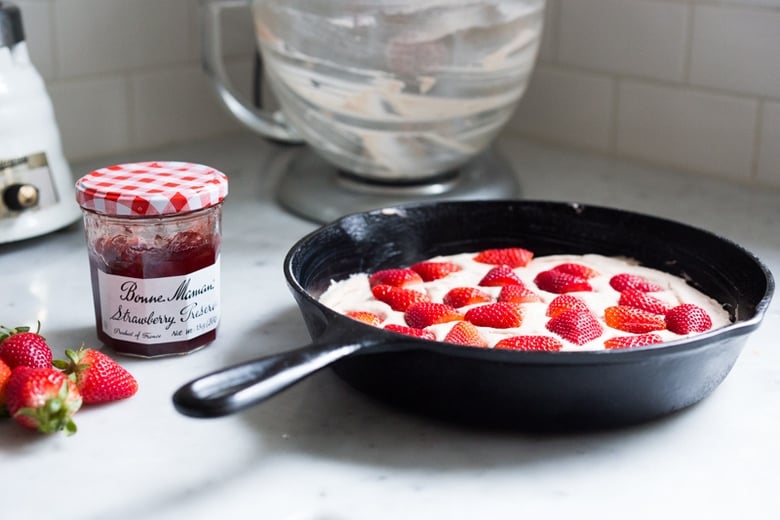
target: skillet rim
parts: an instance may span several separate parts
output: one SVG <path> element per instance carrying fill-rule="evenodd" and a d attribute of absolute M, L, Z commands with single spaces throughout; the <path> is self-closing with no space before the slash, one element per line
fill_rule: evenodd
<path fill-rule="evenodd" d="M 640 212 L 613 207 L 573 201 L 559 201 L 539 199 L 482 199 L 411 202 L 393 205 L 347 214 L 321 226 L 300 238 L 291 246 L 284 259 L 284 274 L 289 287 L 295 292 L 326 315 L 328 326 L 345 320 L 360 333 L 358 341 L 375 336 L 374 343 L 385 344 L 402 344 L 407 348 L 432 351 L 440 354 L 461 357 L 477 358 L 481 361 L 557 365 L 634 363 L 645 357 L 649 358 L 667 354 L 682 354 L 705 349 L 715 344 L 749 334 L 759 327 L 765 316 L 774 293 L 775 285 L 774 277 L 768 268 L 755 254 L 738 243 L 715 232 L 676 220 Z M 738 319 L 725 326 L 689 337 L 647 346 L 624 349 L 545 352 L 537 352 L 473 347 L 417 338 L 386 330 L 351 319 L 324 305 L 306 289 L 302 285 L 293 271 L 293 264 L 296 257 L 309 243 L 324 234 L 327 229 L 340 228 L 349 220 L 366 216 L 394 216 L 414 209 L 448 206 L 477 206 L 486 204 L 497 206 L 518 205 L 557 207 L 569 207 L 581 212 L 589 209 L 601 212 L 611 212 L 618 216 L 630 216 L 654 221 L 660 225 L 671 226 L 702 234 L 730 246 L 750 259 L 763 274 L 765 286 L 763 296 L 756 302 L 753 315 L 746 319 Z M 387 336 L 387 340 L 381 340 L 382 336 Z"/>

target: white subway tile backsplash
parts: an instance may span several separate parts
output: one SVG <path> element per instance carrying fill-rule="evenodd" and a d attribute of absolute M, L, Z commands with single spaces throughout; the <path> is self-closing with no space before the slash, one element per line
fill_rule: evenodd
<path fill-rule="evenodd" d="M 748 94 L 780 98 L 780 57 L 778 53 L 780 46 L 780 10 L 740 10 L 730 6 L 699 5 L 695 7 L 692 40 L 691 80 L 694 84 Z"/>
<path fill-rule="evenodd" d="M 776 103 L 767 103 L 764 107 L 762 114 L 762 123 L 761 140 L 759 144 L 759 152 L 757 170 L 758 178 L 769 183 L 780 186 L 780 102 Z"/>
<path fill-rule="evenodd" d="M 604 151 L 609 148 L 612 97 L 613 93 L 613 82 L 598 76 L 559 70 L 541 65 L 537 69 L 526 93 L 510 123 L 512 129 L 519 132 L 562 141 L 577 146 Z"/>
<path fill-rule="evenodd" d="M 54 22 L 56 29 L 56 48 L 60 77 L 67 78 L 117 72 L 153 66 L 173 65 L 189 59 L 194 42 L 188 21 L 188 0 L 69 0 L 54 2 Z"/>
<path fill-rule="evenodd" d="M 48 89 L 53 102 L 65 154 L 67 158 L 100 156 L 125 151 L 131 147 L 129 132 L 131 122 L 129 118 L 130 112 L 127 82 L 122 77 L 114 76 L 78 80 L 51 84 Z"/>
<path fill-rule="evenodd" d="M 623 81 L 620 86 L 616 136 L 616 149 L 621 154 L 701 172 L 745 180 L 750 178 L 751 172 L 758 103 L 753 100 L 630 81 Z"/>
<path fill-rule="evenodd" d="M 132 113 L 134 122 L 132 142 L 136 148 L 150 148 L 162 144 L 204 137 L 237 130 L 239 126 L 216 101 L 215 95 L 212 91 L 204 75 L 197 66 L 182 68 L 173 68 L 135 75 L 131 82 Z M 244 67 L 248 70 L 249 64 Z"/>
<path fill-rule="evenodd" d="M 667 80 L 681 80 L 684 74 L 686 31 L 688 23 L 688 8 L 685 4 L 644 0 L 562 0 L 559 24 L 559 58 L 562 63 L 622 74 Z"/>

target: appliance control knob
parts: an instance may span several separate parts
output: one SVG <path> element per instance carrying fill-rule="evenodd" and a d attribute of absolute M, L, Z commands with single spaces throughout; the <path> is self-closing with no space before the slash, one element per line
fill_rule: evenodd
<path fill-rule="evenodd" d="M 3 190 L 2 197 L 4 203 L 9 210 L 16 211 L 20 211 L 28 209 L 37 205 L 39 201 L 39 189 L 30 184 L 24 184 L 18 183 L 9 185 Z"/>

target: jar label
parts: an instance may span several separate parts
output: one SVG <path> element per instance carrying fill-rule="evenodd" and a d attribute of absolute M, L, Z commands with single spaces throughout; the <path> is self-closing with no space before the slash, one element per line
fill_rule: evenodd
<path fill-rule="evenodd" d="M 103 332 L 114 339 L 145 344 L 167 343 L 192 339 L 217 328 L 220 314 L 219 301 L 219 257 L 215 264 L 183 276 L 143 279 L 114 275 L 97 270 Z"/>

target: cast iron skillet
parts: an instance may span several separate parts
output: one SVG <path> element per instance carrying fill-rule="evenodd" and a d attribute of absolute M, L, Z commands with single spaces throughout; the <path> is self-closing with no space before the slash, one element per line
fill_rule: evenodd
<path fill-rule="evenodd" d="M 174 406 L 186 416 L 215 417 L 233 413 L 260 402 L 327 365 L 352 386 L 383 401 L 438 418 L 486 426 L 528 429 L 573 429 L 610 427 L 635 423 L 666 415 L 694 404 L 710 394 L 730 372 L 750 332 L 759 326 L 775 289 L 771 273 L 756 257 L 735 243 L 714 234 L 676 222 L 620 210 L 570 203 L 508 200 L 420 203 L 349 215 L 304 237 L 289 252 L 284 263 L 284 273 L 314 342 L 296 350 L 251 361 L 201 377 L 181 387 L 173 396 Z M 633 256 L 643 264 L 681 276 L 728 308 L 733 324 L 692 338 L 649 347 L 615 351 L 538 353 L 482 349 L 421 340 L 375 328 L 332 311 L 316 300 L 333 279 L 342 279 L 351 274 L 408 265 L 432 256 L 519 245 L 540 256 L 559 253 Z"/>

